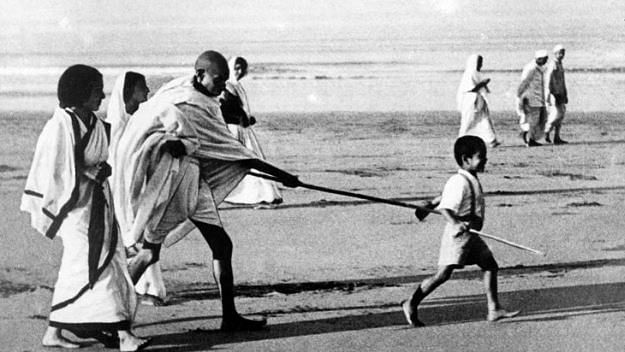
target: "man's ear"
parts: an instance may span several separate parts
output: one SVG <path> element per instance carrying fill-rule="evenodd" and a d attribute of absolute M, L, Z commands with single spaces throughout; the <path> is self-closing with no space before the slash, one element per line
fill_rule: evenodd
<path fill-rule="evenodd" d="M 205 71 L 204 69 L 197 69 L 195 75 L 196 78 L 200 80 L 203 78 Z"/>

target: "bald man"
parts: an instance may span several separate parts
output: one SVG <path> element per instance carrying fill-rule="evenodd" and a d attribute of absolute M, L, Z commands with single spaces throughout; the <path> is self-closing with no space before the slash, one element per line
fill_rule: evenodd
<path fill-rule="evenodd" d="M 545 64 L 548 58 L 548 53 L 544 50 L 540 50 L 535 53 L 534 59 L 523 68 L 521 79 L 517 92 L 517 98 L 522 102 L 527 102 L 525 110 L 525 118 L 527 123 L 529 123 L 529 130 L 523 133 L 523 138 L 528 147 L 538 146 L 542 145 L 536 141 L 543 136 L 547 116 L 545 94 L 545 81 L 544 76 Z M 520 127 L 524 130 L 524 126 Z"/>
<path fill-rule="evenodd" d="M 230 72 L 226 60 L 219 52 L 207 51 L 199 56 L 195 64 L 195 75 L 178 78 L 166 84 L 147 102 L 143 104 L 130 121 L 120 143 L 128 145 L 128 194 L 136 196 L 127 201 L 133 210 L 127 217 L 134 219 L 126 228 L 137 240 L 137 253 L 129 262 L 129 272 L 135 283 L 148 266 L 158 261 L 161 245 L 167 236 L 175 235 L 180 239 L 195 227 L 199 230 L 210 248 L 213 256 L 213 274 L 220 291 L 223 314 L 221 329 L 225 331 L 245 331 L 262 329 L 266 324 L 266 320 L 253 320 L 244 318 L 237 313 L 234 301 L 233 272 L 231 262 L 233 247 L 230 237 L 224 230 L 217 207 L 251 168 L 273 175 L 289 187 L 297 187 L 300 183 L 297 177 L 261 160 L 231 135 L 221 114 L 218 97 L 224 89 Z"/>

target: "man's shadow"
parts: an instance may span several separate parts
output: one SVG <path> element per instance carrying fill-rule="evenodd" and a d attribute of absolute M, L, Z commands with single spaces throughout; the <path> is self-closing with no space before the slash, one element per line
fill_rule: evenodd
<path fill-rule="evenodd" d="M 200 330 L 153 335 L 150 351 L 204 351 L 223 344 L 312 335 L 395 326 L 399 329 L 409 329 L 398 304 L 397 309 L 391 312 L 350 315 L 348 311 L 384 308 L 389 308 L 389 305 L 375 306 L 355 306 L 339 308 L 333 311 L 345 311 L 345 315 L 339 317 L 299 321 L 281 324 L 270 324 L 269 328 L 263 331 L 228 334 L 213 330 Z M 521 315 L 512 320 L 504 321 L 508 323 L 552 320 L 562 320 L 577 316 L 605 313 L 625 310 L 625 283 L 609 283 L 605 284 L 523 290 L 501 293 L 500 297 L 509 309 L 523 309 Z M 486 311 L 486 301 L 484 295 L 468 295 L 425 300 L 421 305 L 419 311 L 420 317 L 427 326 L 436 326 L 479 321 L 485 321 Z M 168 324 L 183 321 L 208 319 L 203 316 L 161 321 L 158 325 Z"/>

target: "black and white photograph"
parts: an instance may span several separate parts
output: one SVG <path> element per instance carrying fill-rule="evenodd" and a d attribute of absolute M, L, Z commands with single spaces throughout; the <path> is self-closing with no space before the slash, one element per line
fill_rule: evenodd
<path fill-rule="evenodd" d="M 625 2 L 610 0 L 400 0 L 343 1 L 321 0 L 179 0 L 2 0 L 0 6 L 0 237 L 0 350 L 10 352 L 59 351 L 116 351 L 192 352 L 211 351 L 520 351 L 547 352 L 624 351 L 625 327 Z"/>

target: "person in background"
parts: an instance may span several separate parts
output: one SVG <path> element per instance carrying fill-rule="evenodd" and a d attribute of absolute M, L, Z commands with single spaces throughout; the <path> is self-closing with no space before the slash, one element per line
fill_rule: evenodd
<path fill-rule="evenodd" d="M 120 161 L 119 153 L 125 153 L 119 146 L 119 141 L 124 132 L 128 121 L 138 109 L 140 104 L 147 101 L 149 90 L 144 75 L 129 70 L 119 75 L 112 90 L 107 111 L 107 122 L 111 124 L 111 141 L 109 149 L 109 163 L 112 167 L 112 173 L 110 180 L 116 212 L 117 219 L 120 225 L 121 235 L 129 257 L 136 253 L 136 243 L 130 234 L 129 223 L 125 215 L 128 212 L 124 210 L 126 204 L 120 200 L 125 199 L 123 179 L 117 170 L 126 167 Z M 148 267 L 135 286 L 135 291 L 139 294 L 141 303 L 150 305 L 161 306 L 165 304 L 166 290 L 160 266 L 160 262 L 156 262 Z"/>
<path fill-rule="evenodd" d="M 461 113 L 461 123 L 459 132 L 459 136 L 470 135 L 474 135 L 482 138 L 488 146 L 495 147 L 499 145 L 493 125 L 489 115 L 488 101 L 486 96 L 489 91 L 487 85 L 491 80 L 488 78 L 483 78 L 481 74 L 481 70 L 483 63 L 483 56 L 474 54 L 467 59 L 465 70 L 458 88 L 457 97 L 457 102 L 458 108 Z"/>
<path fill-rule="evenodd" d="M 247 94 L 240 80 L 246 76 L 248 71 L 248 62 L 242 57 L 235 57 L 228 61 L 230 76 L 220 100 L 222 114 L 230 132 L 247 148 L 254 152 L 260 160 L 266 159 L 254 131 L 251 126 L 255 124 L 256 120 L 251 114 Z M 228 196 L 224 201 L 235 204 L 250 204 L 255 205 L 259 208 L 271 207 L 283 202 L 282 196 L 275 182 L 252 176 L 248 174 Z"/>
<path fill-rule="evenodd" d="M 124 247 L 120 239 L 113 209 L 112 196 L 107 179 L 112 171 L 108 163 L 108 124 L 95 115 L 104 97 L 102 74 L 94 68 L 84 65 L 75 65 L 66 69 L 59 79 L 58 90 L 59 106 L 45 126 L 38 140 L 33 160 L 22 199 L 21 209 L 31 214 L 31 224 L 35 229 L 49 238 L 61 237 L 63 246 L 62 259 L 54 289 L 48 327 L 41 342 L 47 347 L 79 348 L 79 344 L 72 342 L 62 335 L 63 330 L 70 331 L 79 337 L 97 339 L 109 347 L 118 347 L 122 351 L 134 351 L 144 348 L 149 341 L 135 336 L 131 331 L 136 305 L 136 298 L 127 268 Z"/>
<path fill-rule="evenodd" d="M 554 54 L 554 58 L 548 62 L 546 74 L 547 81 L 546 85 L 547 93 L 546 91 L 547 102 L 549 109 L 549 113 L 545 129 L 545 140 L 551 144 L 550 133 L 553 129 L 554 133 L 553 144 L 568 144 L 560 136 L 561 127 L 566 111 L 566 104 L 568 104 L 568 97 L 566 85 L 564 68 L 562 62 L 565 55 L 565 48 L 561 45 L 556 45 L 553 50 Z"/>
<path fill-rule="evenodd" d="M 543 137 L 547 115 L 546 109 L 545 88 L 545 64 L 548 58 L 548 53 L 544 50 L 539 50 L 535 52 L 534 59 L 523 68 L 520 83 L 517 90 L 517 98 L 522 104 L 526 99 L 527 103 L 525 117 L 529 127 L 527 133 L 522 134 L 524 141 L 528 147 L 538 146 L 542 145 L 536 141 Z"/>

